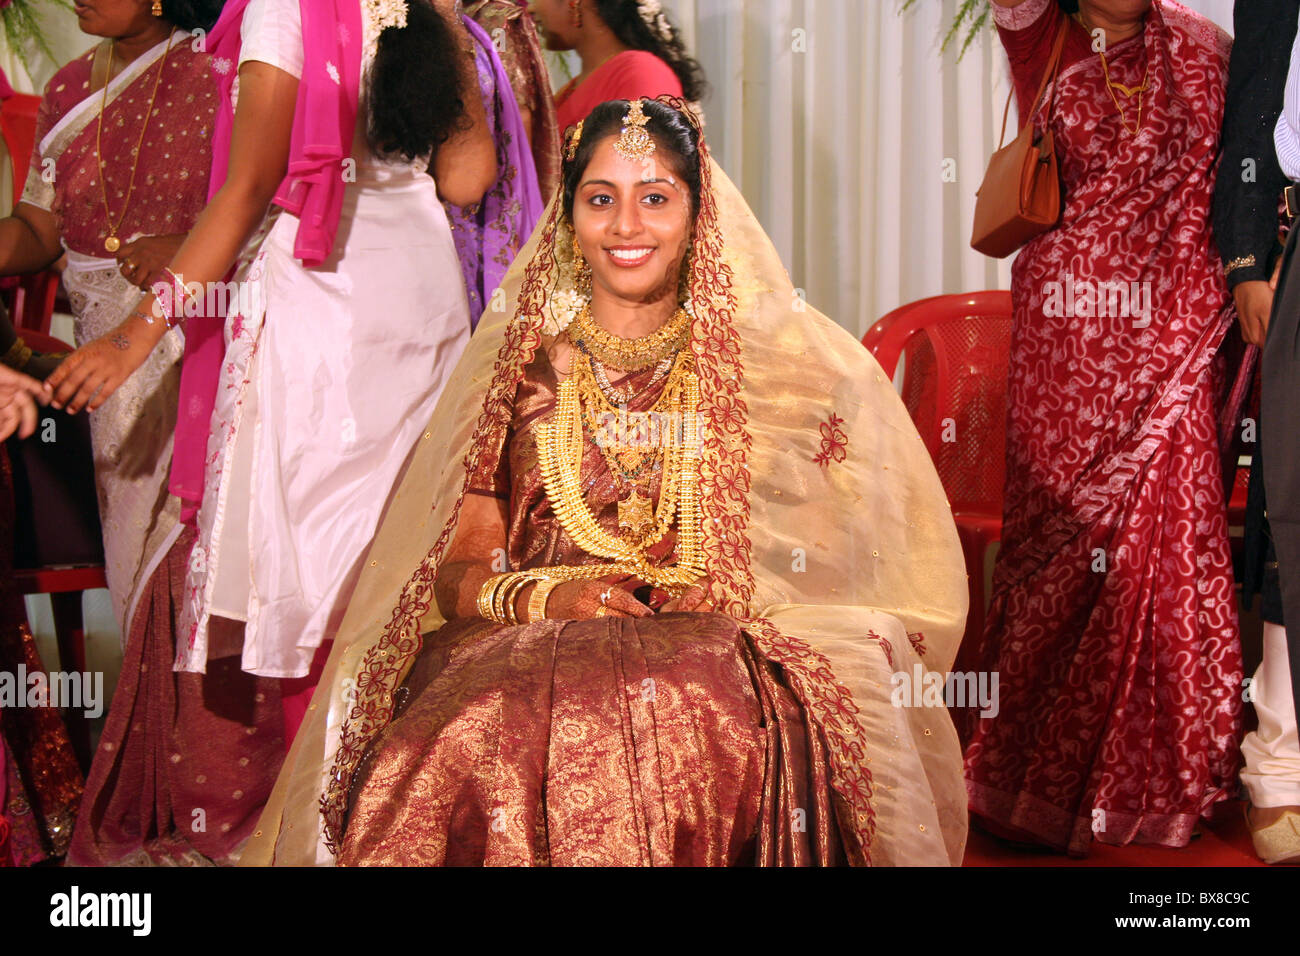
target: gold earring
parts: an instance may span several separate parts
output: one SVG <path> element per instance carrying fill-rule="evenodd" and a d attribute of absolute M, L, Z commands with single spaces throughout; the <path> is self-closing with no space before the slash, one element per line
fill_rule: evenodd
<path fill-rule="evenodd" d="M 573 241 L 574 271 L 574 288 L 581 295 L 590 296 L 592 283 L 592 275 L 590 266 L 585 259 L 575 234 Z"/>
<path fill-rule="evenodd" d="M 694 247 L 693 242 L 688 242 L 687 250 L 683 257 L 679 275 L 679 298 L 684 300 L 689 298 L 689 287 L 693 263 Z"/>
<path fill-rule="evenodd" d="M 163 15 L 163 10 L 161 0 L 153 0 L 151 13 L 155 17 L 160 19 Z"/>

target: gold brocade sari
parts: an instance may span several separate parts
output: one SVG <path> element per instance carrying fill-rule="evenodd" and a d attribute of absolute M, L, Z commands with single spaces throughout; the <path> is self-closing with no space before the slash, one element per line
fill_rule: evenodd
<path fill-rule="evenodd" d="M 300 865 L 341 862 L 784 863 L 956 864 L 964 849 L 966 818 L 959 746 L 945 707 L 892 705 L 893 674 L 948 668 L 964 624 L 967 590 L 956 532 L 937 475 L 899 399 L 870 355 L 845 331 L 803 304 L 741 196 L 701 147 L 701 193 L 688 286 L 694 314 L 690 342 L 701 384 L 700 492 L 706 565 L 716 612 L 503 626 L 476 619 L 443 622 L 432 585 L 466 494 L 509 489 L 511 566 L 571 558 L 528 469 L 527 413 L 547 414 L 547 375 L 539 367 L 544 339 L 556 333 L 550 299 L 572 287 L 572 232 L 556 200 L 505 280 L 507 311 L 486 313 L 389 505 L 309 713 L 242 862 Z M 589 453 L 595 479 L 588 499 L 605 523 L 613 520 L 612 497 Z"/>

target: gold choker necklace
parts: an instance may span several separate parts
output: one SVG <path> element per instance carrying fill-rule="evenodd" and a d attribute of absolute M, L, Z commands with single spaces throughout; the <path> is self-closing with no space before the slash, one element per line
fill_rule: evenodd
<path fill-rule="evenodd" d="M 595 358 L 603 365 L 629 372 L 638 371 L 660 363 L 680 350 L 687 340 L 690 332 L 690 313 L 680 307 L 666 323 L 647 335 L 632 339 L 621 338 L 599 327 L 594 320 L 589 305 L 583 308 L 575 318 L 569 334 L 579 348 Z"/>

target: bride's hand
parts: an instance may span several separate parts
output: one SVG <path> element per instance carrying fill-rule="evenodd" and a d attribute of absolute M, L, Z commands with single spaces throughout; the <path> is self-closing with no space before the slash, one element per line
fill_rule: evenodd
<path fill-rule="evenodd" d="M 690 586 L 680 597 L 666 603 L 659 609 L 659 613 L 682 612 L 691 612 L 706 613 L 714 610 L 714 606 L 707 587 L 701 584 Z"/>
<path fill-rule="evenodd" d="M 584 620 L 600 616 L 616 616 L 647 617 L 653 614 L 652 610 L 620 586 L 597 580 L 580 580 L 566 582 L 556 587 L 548 598 L 546 610 L 547 619 Z"/>

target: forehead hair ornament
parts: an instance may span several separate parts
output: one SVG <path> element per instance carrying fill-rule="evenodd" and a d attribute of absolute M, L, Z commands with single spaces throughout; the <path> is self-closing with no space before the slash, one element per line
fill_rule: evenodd
<path fill-rule="evenodd" d="M 638 98 L 631 101 L 629 110 L 623 119 L 623 125 L 619 138 L 614 144 L 614 148 L 622 158 L 630 162 L 643 162 L 654 153 L 656 146 L 646 127 L 649 118 L 643 113 L 642 100 Z"/>

